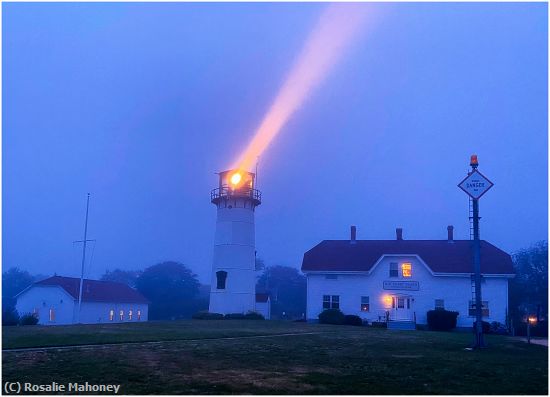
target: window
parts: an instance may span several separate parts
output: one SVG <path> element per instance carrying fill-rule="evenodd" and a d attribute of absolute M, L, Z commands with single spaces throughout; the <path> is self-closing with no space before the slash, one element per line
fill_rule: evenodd
<path fill-rule="evenodd" d="M 398 297 L 397 300 L 397 308 L 402 309 L 405 307 L 405 299 L 402 297 Z"/>
<path fill-rule="evenodd" d="M 335 280 L 339 277 L 335 274 L 327 274 L 325 277 L 325 279 L 330 279 Z"/>
<path fill-rule="evenodd" d="M 482 317 L 489 317 L 489 312 L 488 301 L 482 301 Z M 469 301 L 469 316 L 476 316 L 476 312 L 475 301 Z"/>
<path fill-rule="evenodd" d="M 49 313 L 49 320 L 50 322 L 54 322 L 55 320 L 55 310 L 52 308 L 50 308 Z"/>
<path fill-rule="evenodd" d="M 339 296 L 337 295 L 323 295 L 323 309 L 328 309 L 332 308 L 335 309 L 339 309 Z"/>
<path fill-rule="evenodd" d="M 131 321 L 132 320 L 133 312 L 132 310 L 129 310 L 128 315 L 128 319 Z"/>
<path fill-rule="evenodd" d="M 438 310 L 444 310 L 444 300 L 442 299 L 435 299 L 435 309 Z"/>
<path fill-rule="evenodd" d="M 124 319 L 124 311 L 122 310 L 121 309 L 119 313 L 120 321 L 123 321 Z"/>
<path fill-rule="evenodd" d="M 109 315 L 109 320 L 112 321 L 114 320 L 114 310 L 110 310 Z"/>
<path fill-rule="evenodd" d="M 137 320 L 139 321 L 141 318 L 141 311 L 139 310 L 137 310 Z"/>
<path fill-rule="evenodd" d="M 398 263 L 390 263 L 390 272 L 389 277 L 398 277 Z"/>
<path fill-rule="evenodd" d="M 408 278 L 412 277 L 412 264 L 410 263 L 402 263 L 401 267 L 402 273 L 402 277 L 404 278 Z"/>
<path fill-rule="evenodd" d="M 217 273 L 216 271 L 217 283 L 217 289 L 225 289 L 226 287 L 227 272 L 225 271 L 218 271 Z"/>
<path fill-rule="evenodd" d="M 360 307 L 362 312 L 369 312 L 370 308 L 369 301 L 369 296 L 362 296 L 361 299 L 361 305 Z"/>

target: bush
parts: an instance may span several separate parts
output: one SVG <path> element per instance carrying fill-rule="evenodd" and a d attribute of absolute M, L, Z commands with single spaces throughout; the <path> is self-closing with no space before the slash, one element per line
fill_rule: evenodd
<path fill-rule="evenodd" d="M 361 326 L 363 325 L 363 321 L 362 320 L 359 316 L 355 315 L 345 315 L 344 318 L 344 324 L 347 325 L 357 326 Z"/>
<path fill-rule="evenodd" d="M 504 335 L 508 334 L 508 330 L 506 327 L 506 326 L 499 322 L 493 321 L 490 325 L 490 332 L 493 334 Z"/>
<path fill-rule="evenodd" d="M 19 316 L 17 312 L 14 307 L 10 307 L 6 309 L 5 309 L 2 314 L 2 325 L 5 326 L 14 326 L 18 324 L 20 319 L 19 320 Z"/>
<path fill-rule="evenodd" d="M 387 328 L 387 324 L 386 322 L 374 321 L 372 323 L 371 321 L 371 326 L 375 328 Z"/>
<path fill-rule="evenodd" d="M 203 312 L 198 312 L 194 314 L 193 314 L 192 318 L 194 319 L 205 320 L 209 320 L 222 319 L 224 318 L 223 314 L 206 312 L 202 311 Z"/>
<path fill-rule="evenodd" d="M 242 313 L 229 313 L 224 316 L 224 319 L 245 319 L 245 315 Z"/>
<path fill-rule="evenodd" d="M 487 334 L 491 333 L 491 327 L 490 323 L 486 321 L 482 321 L 482 332 L 483 334 Z M 475 321 L 474 320 L 472 328 L 474 332 L 476 328 L 477 321 Z"/>
<path fill-rule="evenodd" d="M 20 321 L 19 320 L 20 325 L 36 325 L 38 322 L 38 318 L 37 316 L 30 313 L 28 313 L 21 316 Z"/>
<path fill-rule="evenodd" d="M 265 320 L 264 316 L 262 314 L 255 312 L 248 312 L 244 317 L 245 319 L 250 320 Z"/>
<path fill-rule="evenodd" d="M 443 331 L 447 331 L 456 328 L 458 312 L 439 309 L 435 310 L 431 310 L 427 312 L 427 319 L 428 325 L 431 330 Z"/>
<path fill-rule="evenodd" d="M 325 324 L 334 324 L 339 325 L 344 324 L 345 317 L 343 313 L 338 309 L 327 309 L 322 312 L 318 315 L 319 321 L 320 323 Z"/>

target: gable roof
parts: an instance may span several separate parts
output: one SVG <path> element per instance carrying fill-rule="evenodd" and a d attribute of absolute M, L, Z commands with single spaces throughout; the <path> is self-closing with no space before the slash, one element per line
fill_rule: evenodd
<path fill-rule="evenodd" d="M 255 298 L 256 296 L 256 302 L 263 303 L 267 302 L 269 299 L 269 294 L 265 293 L 256 293 Z"/>
<path fill-rule="evenodd" d="M 150 303 L 141 293 L 125 284 L 116 282 L 83 279 L 82 302 L 106 302 L 129 303 Z M 64 289 L 73 299 L 78 300 L 80 285 L 80 279 L 70 277 L 54 276 L 34 283 L 33 285 L 46 286 L 58 286 Z"/>
<path fill-rule="evenodd" d="M 324 240 L 304 254 L 301 271 L 370 271 L 376 262 L 384 255 L 418 255 L 430 268 L 435 273 L 473 273 L 473 249 L 471 240 L 356 240 L 354 244 L 347 240 Z M 481 274 L 515 274 L 510 255 L 486 241 L 480 241 Z"/>

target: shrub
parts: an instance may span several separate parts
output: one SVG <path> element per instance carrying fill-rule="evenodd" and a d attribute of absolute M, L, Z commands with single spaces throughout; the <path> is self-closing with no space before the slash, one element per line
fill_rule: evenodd
<path fill-rule="evenodd" d="M 327 309 L 322 312 L 318 315 L 319 321 L 320 323 L 325 324 L 335 324 L 339 325 L 344 324 L 345 317 L 343 313 L 338 309 Z"/>
<path fill-rule="evenodd" d="M 229 313 L 224 316 L 224 319 L 245 319 L 245 315 L 242 313 Z"/>
<path fill-rule="evenodd" d="M 375 328 L 387 328 L 387 323 L 385 322 L 377 321 L 373 321 L 372 323 L 371 321 L 371 326 Z"/>
<path fill-rule="evenodd" d="M 20 325 L 36 325 L 38 322 L 38 318 L 37 316 L 30 313 L 27 313 L 20 317 Z"/>
<path fill-rule="evenodd" d="M 14 326 L 18 324 L 19 322 L 19 316 L 17 312 L 14 307 L 9 307 L 2 312 L 2 325 L 5 326 Z"/>
<path fill-rule="evenodd" d="M 506 326 L 499 322 L 493 321 L 490 325 L 490 332 L 493 334 L 505 335 L 508 334 L 508 330 L 506 327 Z"/>
<path fill-rule="evenodd" d="M 490 323 L 486 321 L 482 321 L 482 332 L 483 334 L 487 334 L 491 333 L 491 327 Z M 474 332 L 476 328 L 477 321 L 475 321 L 474 320 L 472 328 Z"/>
<path fill-rule="evenodd" d="M 344 324 L 347 325 L 357 326 L 361 326 L 363 325 L 363 321 L 362 320 L 359 316 L 355 315 L 345 315 L 344 318 Z"/>
<path fill-rule="evenodd" d="M 458 312 L 439 309 L 435 310 L 431 310 L 427 312 L 427 319 L 428 325 L 431 330 L 446 331 L 456 328 Z"/>
<path fill-rule="evenodd" d="M 193 314 L 192 318 L 194 319 L 205 320 L 209 320 L 222 319 L 224 318 L 223 314 L 217 313 L 213 313 L 202 311 L 203 312 L 198 312 L 194 314 Z"/>
<path fill-rule="evenodd" d="M 262 314 L 255 312 L 248 312 L 244 317 L 245 319 L 250 320 L 265 320 L 264 316 Z"/>

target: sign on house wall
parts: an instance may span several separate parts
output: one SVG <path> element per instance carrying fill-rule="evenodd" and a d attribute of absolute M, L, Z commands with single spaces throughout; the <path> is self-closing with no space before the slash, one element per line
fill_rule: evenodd
<path fill-rule="evenodd" d="M 383 281 L 383 289 L 386 290 L 401 290 L 418 291 L 419 289 L 419 282 L 417 281 Z"/>

